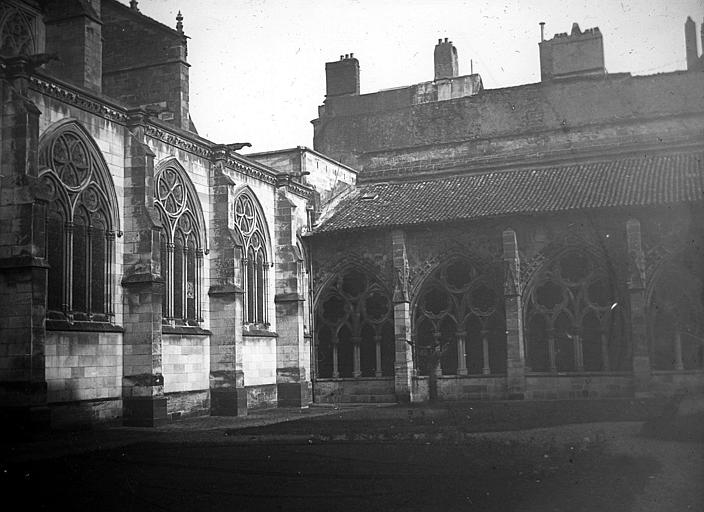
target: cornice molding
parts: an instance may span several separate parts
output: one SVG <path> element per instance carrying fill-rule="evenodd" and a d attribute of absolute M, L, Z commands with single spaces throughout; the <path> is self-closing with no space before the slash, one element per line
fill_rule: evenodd
<path fill-rule="evenodd" d="M 41 94 L 57 99 L 63 102 L 77 107 L 111 121 L 117 122 L 123 124 L 127 122 L 128 118 L 126 110 L 116 106 L 111 105 L 91 95 L 50 79 L 34 75 L 30 77 L 30 88 Z"/>

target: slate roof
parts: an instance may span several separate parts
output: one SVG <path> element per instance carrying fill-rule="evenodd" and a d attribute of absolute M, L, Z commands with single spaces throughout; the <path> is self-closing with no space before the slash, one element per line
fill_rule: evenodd
<path fill-rule="evenodd" d="M 319 233 L 467 220 L 508 215 L 538 213 L 553 213 L 567 210 L 654 205 L 704 200 L 704 151 L 697 152 L 622 158 L 603 161 L 514 170 L 506 170 L 424 180 L 412 182 L 374 183 L 362 185 L 339 203 L 329 217 L 322 219 L 314 232 Z"/>

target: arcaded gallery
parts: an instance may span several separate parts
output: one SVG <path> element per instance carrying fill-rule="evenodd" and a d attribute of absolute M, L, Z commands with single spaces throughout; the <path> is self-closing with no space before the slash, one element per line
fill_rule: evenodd
<path fill-rule="evenodd" d="M 573 25 L 570 32 L 538 40 L 540 82 L 485 90 L 480 74 L 458 75 L 458 50 L 448 38 L 437 41 L 428 82 L 360 95 L 360 62 L 350 53 L 324 64 L 327 90 L 313 122 L 314 145 L 243 155 L 244 143 L 217 144 L 197 134 L 197 112 L 190 112 L 186 22 L 180 14 L 169 26 L 141 14 L 137 2 L 7 0 L 0 5 L 1 118 L 0 203 L 0 405 L 7 422 L 55 427 L 105 422 L 148 427 L 194 415 L 243 415 L 257 407 L 305 407 L 312 403 L 575 399 L 664 396 L 704 390 L 704 61 L 697 51 L 697 23 L 684 19 L 686 70 L 642 76 L 607 72 L 601 30 Z"/>

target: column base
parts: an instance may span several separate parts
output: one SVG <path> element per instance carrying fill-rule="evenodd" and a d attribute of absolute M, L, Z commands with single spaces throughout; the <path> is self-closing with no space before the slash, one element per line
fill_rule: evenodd
<path fill-rule="evenodd" d="M 278 407 L 307 407 L 312 401 L 312 384 L 308 381 L 302 381 L 304 382 L 292 383 L 278 383 L 277 386 Z"/>
<path fill-rule="evenodd" d="M 142 427 L 156 427 L 164 424 L 168 422 L 167 411 L 167 401 L 166 397 L 133 397 L 133 398 L 123 398 L 123 425 L 127 426 Z"/>
<path fill-rule="evenodd" d="M 231 388 L 210 389 L 211 416 L 247 416 L 247 392 L 245 388 L 241 387 Z"/>

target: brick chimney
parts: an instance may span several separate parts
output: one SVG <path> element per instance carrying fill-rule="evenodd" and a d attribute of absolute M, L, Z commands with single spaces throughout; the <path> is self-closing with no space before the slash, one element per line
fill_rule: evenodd
<path fill-rule="evenodd" d="M 329 62 L 325 64 L 326 76 L 326 96 L 353 95 L 359 95 L 360 89 L 360 80 L 359 61 L 351 54 L 340 55 L 340 61 Z"/>
<path fill-rule="evenodd" d="M 458 57 L 456 48 L 453 45 L 446 37 L 444 40 L 439 39 L 434 51 L 434 69 L 435 73 L 434 78 L 436 80 L 446 78 L 453 78 L 458 76 Z"/>
<path fill-rule="evenodd" d="M 550 40 L 544 40 L 539 43 L 541 72 L 541 80 L 546 81 L 563 78 L 597 76 L 604 76 L 606 72 L 604 61 L 603 39 L 598 27 L 586 29 L 583 33 L 577 23 L 573 23 L 570 35 L 566 33 L 557 34 Z"/>

